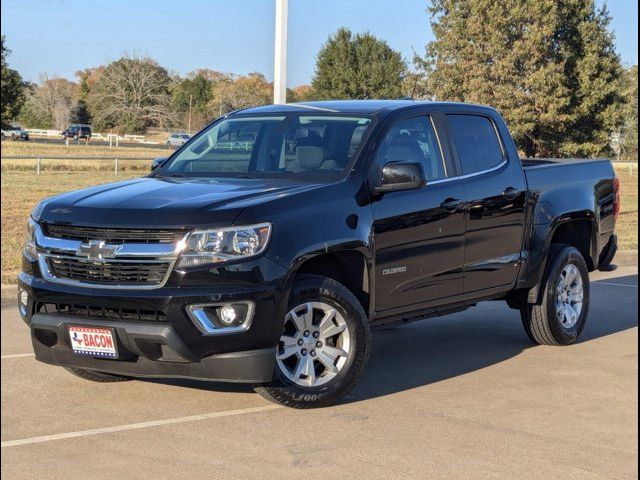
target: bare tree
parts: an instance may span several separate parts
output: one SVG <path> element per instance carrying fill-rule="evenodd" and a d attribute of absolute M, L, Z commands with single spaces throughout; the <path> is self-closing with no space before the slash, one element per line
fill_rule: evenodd
<path fill-rule="evenodd" d="M 69 122 L 70 113 L 77 100 L 77 84 L 66 79 L 62 78 L 51 78 L 46 73 L 41 75 L 39 84 L 31 87 L 27 97 L 26 103 L 21 114 L 21 120 L 31 127 L 42 127 L 60 129 L 66 128 Z"/>
<path fill-rule="evenodd" d="M 97 80 L 94 88 L 89 92 L 88 101 L 94 124 L 98 128 L 118 128 L 124 131 L 133 132 L 143 131 L 150 126 L 164 127 L 173 123 L 174 119 L 170 109 L 170 97 L 169 92 L 170 78 L 166 70 L 150 59 L 141 59 L 125 57 L 106 66 Z"/>

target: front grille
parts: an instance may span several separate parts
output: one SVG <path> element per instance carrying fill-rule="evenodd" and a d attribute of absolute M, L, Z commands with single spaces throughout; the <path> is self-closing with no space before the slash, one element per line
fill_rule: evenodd
<path fill-rule="evenodd" d="M 173 243 L 181 239 L 184 235 L 186 231 L 178 230 L 156 229 L 119 229 L 62 225 L 50 224 L 43 224 L 44 234 L 48 237 L 86 242 L 93 240 L 101 240 L 109 244 L 138 243 Z"/>
<path fill-rule="evenodd" d="M 141 260 L 131 261 L 113 260 L 103 263 L 99 263 L 75 257 L 47 257 L 48 265 L 52 275 L 58 278 L 67 279 L 85 283 L 120 285 L 147 286 L 160 285 L 168 273 L 171 263 L 167 261 L 161 261 L 152 262 Z"/>
<path fill-rule="evenodd" d="M 154 310 L 147 310 L 135 308 L 116 308 L 101 306 L 81 304 L 39 302 L 36 306 L 36 313 L 44 313 L 104 320 L 129 321 L 151 322 L 158 323 L 166 322 L 167 318 L 165 312 Z"/>

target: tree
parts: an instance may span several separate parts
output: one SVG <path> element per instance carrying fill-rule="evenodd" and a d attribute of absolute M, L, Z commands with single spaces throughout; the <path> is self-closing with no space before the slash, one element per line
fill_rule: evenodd
<path fill-rule="evenodd" d="M 151 126 L 164 127 L 171 124 L 175 120 L 170 108 L 170 97 L 169 88 L 171 80 L 166 70 L 149 58 L 132 58 L 124 57 L 106 66 L 97 79 L 94 87 L 90 89 L 87 101 L 95 129 L 116 128 L 126 132 L 141 132 Z"/>
<path fill-rule="evenodd" d="M 315 100 L 312 87 L 309 85 L 301 85 L 287 90 L 287 103 L 303 102 Z"/>
<path fill-rule="evenodd" d="M 76 102 L 76 93 L 77 85 L 73 82 L 63 78 L 49 78 L 47 74 L 43 74 L 39 85 L 34 85 L 29 88 L 26 100 L 19 117 L 21 122 L 32 128 L 53 128 L 61 130 L 67 127 L 71 120 L 71 111 Z"/>
<path fill-rule="evenodd" d="M 88 109 L 86 102 L 82 100 L 78 100 L 76 104 L 72 106 L 70 110 L 69 117 L 69 122 L 75 124 L 90 124 L 92 118 Z"/>
<path fill-rule="evenodd" d="M 493 105 L 503 113 L 519 147 L 527 156 L 542 156 L 599 155 L 609 153 L 609 135 L 613 127 L 609 121 L 608 109 L 616 103 L 621 68 L 608 27 L 610 19 L 606 7 L 597 10 L 593 0 L 508 0 L 497 2 L 490 0 L 434 0 L 430 9 L 435 40 L 427 44 L 426 57 L 414 59 L 428 77 L 428 89 L 437 99 L 472 102 Z"/>
<path fill-rule="evenodd" d="M 621 89 L 620 93 L 624 101 L 619 104 L 617 111 L 619 129 L 617 133 L 619 140 L 619 154 L 621 158 L 629 160 L 638 160 L 638 66 L 635 65 L 625 70 L 621 83 Z"/>
<path fill-rule="evenodd" d="M 18 72 L 8 67 L 7 57 L 11 52 L 5 45 L 5 36 L 1 36 L 1 93 L 0 97 L 1 107 L 1 119 L 2 123 L 8 122 L 17 117 L 25 101 L 25 90 L 27 86 Z"/>
<path fill-rule="evenodd" d="M 91 114 L 87 103 L 89 99 L 89 95 L 93 86 L 94 86 L 102 70 L 101 68 L 89 68 L 75 73 L 79 80 L 76 93 L 77 100 L 75 105 L 71 108 L 70 117 L 70 122 L 77 124 L 90 124 L 92 120 Z"/>
<path fill-rule="evenodd" d="M 256 73 L 251 73 L 245 76 L 228 76 L 214 85 L 213 93 L 213 98 L 210 105 L 213 110 L 217 110 L 218 116 L 234 110 L 263 105 L 271 103 L 273 92 L 273 86 L 265 80 L 264 74 Z"/>
<path fill-rule="evenodd" d="M 172 91 L 171 107 L 181 117 L 183 125 L 192 130 L 199 130 L 214 117 L 211 107 L 211 102 L 213 98 L 213 92 L 214 80 L 204 72 L 193 72 L 183 79 L 178 79 Z"/>
<path fill-rule="evenodd" d="M 401 55 L 389 47 L 387 43 L 368 33 L 353 35 L 349 29 L 341 28 L 323 45 L 317 57 L 314 77 L 312 81 L 313 95 L 319 99 L 356 99 L 397 98 L 401 96 L 403 76 L 406 70 L 406 64 Z"/>

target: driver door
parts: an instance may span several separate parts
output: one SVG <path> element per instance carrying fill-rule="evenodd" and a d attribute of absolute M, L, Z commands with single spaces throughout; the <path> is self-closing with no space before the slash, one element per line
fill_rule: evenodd
<path fill-rule="evenodd" d="M 447 178 L 447 165 L 434 119 L 428 115 L 419 115 L 400 119 L 390 126 L 376 153 L 374 168 L 379 168 L 386 163 L 396 161 L 418 162 L 422 164 L 427 180 L 426 186 L 416 190 L 392 192 L 386 194 L 372 205 L 374 220 L 374 237 L 376 256 L 375 300 L 376 310 L 384 316 L 450 302 L 451 298 L 463 294 L 463 274 L 465 227 L 464 209 L 465 193 L 462 181 Z"/>

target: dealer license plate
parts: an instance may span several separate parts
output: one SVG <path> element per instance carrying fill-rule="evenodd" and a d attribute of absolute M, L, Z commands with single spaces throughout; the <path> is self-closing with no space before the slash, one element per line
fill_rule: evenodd
<path fill-rule="evenodd" d="M 69 332 L 72 349 L 75 354 L 89 356 L 107 358 L 117 358 L 117 353 L 114 335 L 112 329 L 95 327 L 69 326 Z"/>

